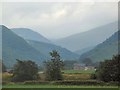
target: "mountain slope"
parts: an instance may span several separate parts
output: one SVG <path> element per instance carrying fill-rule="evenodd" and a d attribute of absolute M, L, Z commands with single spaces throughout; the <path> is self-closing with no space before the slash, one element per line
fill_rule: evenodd
<path fill-rule="evenodd" d="M 85 53 L 81 55 L 80 60 L 83 60 L 85 58 L 89 58 L 94 62 L 96 62 L 103 61 L 103 60 L 112 58 L 112 56 L 118 54 L 119 50 L 118 52 L 119 48 L 118 50 L 118 45 L 120 45 L 120 38 L 119 34 L 120 36 L 120 31 L 119 31 L 115 33 L 109 38 L 102 43 L 98 45 L 93 49 L 88 52 Z"/>
<path fill-rule="evenodd" d="M 67 59 L 68 60 L 78 59 L 79 58 L 79 54 L 78 56 L 77 54 L 70 51 L 66 49 L 61 47 L 45 41 L 46 40 L 41 39 L 41 35 L 40 34 L 36 34 L 38 33 L 31 30 L 26 28 L 27 29 L 20 28 L 15 29 L 11 30 L 16 33 L 18 35 L 25 39 L 30 45 L 36 49 L 41 52 L 48 57 L 50 57 L 49 52 L 53 51 L 51 50 L 56 50 L 61 54 L 61 58 L 65 60 Z"/>
<path fill-rule="evenodd" d="M 88 47 L 81 50 L 82 49 L 75 51 L 75 53 L 80 55 L 93 49 L 95 46 L 90 46 L 92 47 Z"/>
<path fill-rule="evenodd" d="M 118 26 L 117 22 L 113 22 L 115 23 L 106 24 L 108 25 L 101 26 L 85 32 L 77 34 L 61 39 L 60 39 L 54 42 L 57 43 L 55 44 L 61 45 L 61 46 L 73 51 L 82 50 L 82 49 L 90 47 L 95 46 L 100 43 L 104 41 L 106 38 L 110 37 L 113 33 L 117 31 L 118 27 L 116 26 Z"/>
<path fill-rule="evenodd" d="M 2 58 L 4 63 L 7 67 L 11 67 L 16 61 L 16 59 L 25 60 L 32 60 L 39 64 L 41 64 L 42 61 L 46 59 L 46 56 L 45 56 L 41 53 L 28 44 L 25 40 L 18 36 L 9 29 L 8 28 L 4 26 L 0 26 L 0 30 L 2 33 Z"/>
<path fill-rule="evenodd" d="M 77 59 L 78 61 L 79 55 L 76 54 L 66 49 L 59 46 L 54 45 L 52 44 L 40 42 L 31 40 L 29 40 L 28 43 L 36 49 L 40 51 L 42 51 L 42 53 L 48 57 L 50 57 L 49 52 L 51 52 L 53 50 L 57 50 L 60 54 L 61 58 L 65 60 L 76 60 Z"/>
<path fill-rule="evenodd" d="M 31 30 L 32 29 L 22 28 L 12 28 L 14 29 L 10 29 L 19 36 L 20 36 L 25 39 L 30 40 L 38 41 L 47 43 L 51 43 L 52 42 L 48 40 L 48 39 L 36 32 Z"/>

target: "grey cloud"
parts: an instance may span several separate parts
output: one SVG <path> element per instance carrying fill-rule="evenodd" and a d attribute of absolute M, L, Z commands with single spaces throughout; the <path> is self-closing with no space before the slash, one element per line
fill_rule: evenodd
<path fill-rule="evenodd" d="M 29 3 L 23 2 L 25 3 L 4 3 L 3 6 L 3 24 L 4 24 L 12 28 L 17 27 L 25 27 L 33 29 L 49 38 L 61 38 L 72 34 L 81 32 L 89 30 L 95 27 L 109 23 L 117 20 L 117 3 L 95 3 L 96 2 L 88 3 L 51 3 L 43 3 L 45 2 L 37 3 Z"/>

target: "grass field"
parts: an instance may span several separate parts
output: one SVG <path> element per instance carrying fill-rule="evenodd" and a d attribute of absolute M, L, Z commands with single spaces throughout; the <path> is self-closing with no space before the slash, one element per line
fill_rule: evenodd
<path fill-rule="evenodd" d="M 64 81 L 65 80 L 89 80 L 91 77 L 91 75 L 89 74 L 63 74 Z"/>
<path fill-rule="evenodd" d="M 10 82 L 10 77 L 11 79 L 12 74 L 4 73 L 3 75 L 3 79 L 6 83 L 7 80 L 8 84 L 3 85 L 3 89 L 1 90 L 51 90 L 49 89 L 53 90 L 54 87 L 54 90 L 62 90 L 60 89 L 65 90 L 77 90 L 75 89 L 80 90 L 119 90 L 117 86 L 96 86 L 90 85 L 92 86 L 82 85 L 60 85 L 46 84 L 44 85 L 40 84 L 42 85 L 38 84 L 34 84 L 30 85 L 32 84 L 14 83 Z M 83 70 L 65 70 L 61 72 L 65 72 L 63 74 L 64 79 L 67 80 L 84 80 L 88 79 L 88 80 L 90 79 L 90 75 L 94 73 L 96 71 L 92 70 L 85 70 L 87 71 Z M 44 74 L 43 77 L 42 74 L 40 74 L 42 77 L 40 78 L 43 78 Z"/>
<path fill-rule="evenodd" d="M 95 70 L 65 70 L 61 71 L 64 72 L 66 74 L 90 74 L 95 73 Z"/>
<path fill-rule="evenodd" d="M 65 72 L 63 74 L 64 80 L 84 80 L 88 79 L 86 80 L 90 79 L 91 74 L 92 74 L 96 71 L 92 70 L 85 70 L 87 71 L 83 70 L 64 70 L 61 72 Z M 10 81 L 10 80 L 12 76 L 12 74 L 7 73 L 3 73 L 2 77 L 3 79 L 3 81 Z M 45 75 L 43 73 L 38 74 L 40 75 L 42 81 L 43 79 L 44 81 Z"/>

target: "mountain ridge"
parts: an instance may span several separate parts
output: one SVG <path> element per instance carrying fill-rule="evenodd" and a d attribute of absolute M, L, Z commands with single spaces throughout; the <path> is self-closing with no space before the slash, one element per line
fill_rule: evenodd
<path fill-rule="evenodd" d="M 28 40 L 28 43 L 36 49 L 39 50 L 41 50 L 43 54 L 45 54 L 48 58 L 49 56 L 49 52 L 51 52 L 53 50 L 57 50 L 61 57 L 61 59 L 68 60 L 78 60 L 79 55 L 66 49 L 67 48 L 63 48 L 59 46 L 57 46 L 53 44 L 40 42 L 38 41 Z"/>
<path fill-rule="evenodd" d="M 25 30 L 24 32 L 24 29 L 21 30 L 21 28 L 17 28 L 18 31 L 23 31 L 21 32 L 23 33 L 15 32 L 15 33 L 19 35 L 21 37 L 25 39 L 31 46 L 37 50 L 42 52 L 42 53 L 48 57 L 49 57 L 49 52 L 53 51 L 51 50 L 56 50 L 61 54 L 61 58 L 65 59 L 63 60 L 68 59 L 66 60 L 71 59 L 69 60 L 73 59 L 77 59 L 78 61 L 79 55 L 73 52 L 72 52 L 69 50 L 58 45 L 55 45 L 55 44 L 51 42 L 51 43 L 46 42 L 41 40 L 41 38 L 39 38 L 39 35 L 37 39 L 39 40 L 35 40 L 34 38 L 34 41 L 32 37 L 31 39 L 32 33 L 30 33 L 29 35 L 29 30 L 32 30 L 30 32 L 35 32 L 33 30 L 25 28 L 28 30 L 28 31 L 27 35 Z M 13 31 L 13 32 L 17 30 L 15 29 L 11 31 Z M 37 31 L 36 33 L 34 33 L 32 34 L 36 35 Z M 26 36 L 30 38 L 28 38 L 26 40 Z M 25 35 L 22 35 L 23 34 Z"/>
<path fill-rule="evenodd" d="M 19 36 L 25 39 L 30 40 L 39 41 L 48 43 L 52 43 L 52 42 L 43 36 L 39 33 L 35 31 L 31 30 L 33 29 L 25 28 L 12 28 L 11 30 Z M 29 32 L 29 36 L 28 34 Z"/>
<path fill-rule="evenodd" d="M 116 26 L 118 26 L 117 22 L 115 22 L 102 26 L 100 26 L 88 31 L 84 32 L 69 36 L 65 38 L 60 39 L 54 42 L 58 45 L 62 45 L 61 46 L 66 48 L 72 51 L 82 50 L 83 49 L 88 47 L 95 46 L 100 43 L 104 41 L 106 38 L 110 37 L 113 33 L 117 31 L 118 27 Z"/>
<path fill-rule="evenodd" d="M 106 59 L 111 59 L 113 55 L 115 55 L 119 53 L 119 49 L 118 48 L 120 44 L 120 38 L 119 34 L 120 36 L 120 31 L 115 32 L 112 36 L 111 36 L 103 42 L 97 45 L 96 47 L 89 51 L 85 53 L 84 53 L 80 56 L 80 60 L 82 60 L 86 58 L 90 58 L 93 62 L 97 62 L 104 61 Z"/>
<path fill-rule="evenodd" d="M 47 58 L 47 57 L 40 52 L 35 49 L 27 43 L 24 39 L 17 35 L 8 28 L 4 26 L 0 26 L 0 30 L 2 33 L 2 43 L 1 41 L 2 46 L 2 50 L 1 54 L 2 52 L 2 57 L 0 57 L 3 61 L 4 63 L 7 67 L 11 67 L 15 64 L 16 60 L 16 59 L 25 60 L 31 60 L 36 62 L 37 63 L 41 64 L 43 60 Z"/>

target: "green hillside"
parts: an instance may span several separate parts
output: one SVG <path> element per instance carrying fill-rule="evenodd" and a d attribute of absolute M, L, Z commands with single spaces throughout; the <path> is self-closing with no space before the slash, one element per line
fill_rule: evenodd
<path fill-rule="evenodd" d="M 118 37 L 118 33 L 120 36 L 120 31 L 119 31 L 115 33 L 109 38 L 102 43 L 98 45 L 93 49 L 81 55 L 80 60 L 83 60 L 85 58 L 89 58 L 94 62 L 96 62 L 103 61 L 103 60 L 112 58 L 112 56 L 118 54 L 118 46 L 120 43 L 120 38 Z"/>
<path fill-rule="evenodd" d="M 25 40 L 18 36 L 9 29 L 8 28 L 4 26 L 0 26 L 0 30 L 2 33 L 2 42 L 1 41 L 0 43 L 2 43 L 2 58 L 1 56 L 0 58 L 4 59 L 3 60 L 4 64 L 8 67 L 14 66 L 13 65 L 16 61 L 16 59 L 25 60 L 32 60 L 39 64 L 41 64 L 43 60 L 45 60 L 47 58 L 44 54 L 40 53 L 40 50 L 38 51 L 28 44 Z"/>
<path fill-rule="evenodd" d="M 12 28 L 14 29 L 10 29 L 19 36 L 25 39 L 30 40 L 38 41 L 47 43 L 51 43 L 51 41 L 46 38 L 39 33 L 27 28 Z"/>
<path fill-rule="evenodd" d="M 105 25 L 94 28 L 90 30 L 86 30 L 85 32 L 79 33 L 69 36 L 65 38 L 59 39 L 55 41 L 56 44 L 61 45 L 61 46 L 66 48 L 72 51 L 74 51 L 74 52 L 79 50 L 79 52 L 84 52 L 83 50 L 86 48 L 93 47 L 99 44 L 104 41 L 105 41 L 105 39 L 110 37 L 111 35 L 117 31 L 118 27 L 117 28 L 118 24 L 117 22 L 114 22 L 106 25 Z"/>
<path fill-rule="evenodd" d="M 79 57 L 80 56 L 75 53 L 71 52 L 72 51 L 65 49 L 67 48 L 63 48 L 57 45 L 56 45 L 49 40 L 43 36 L 40 36 L 42 35 L 38 33 L 33 31 L 33 30 L 25 28 L 15 28 L 11 30 L 14 32 L 19 36 L 23 38 L 33 47 L 37 50 L 41 52 L 48 57 L 50 57 L 49 52 L 51 52 L 53 50 L 57 50 L 60 54 L 62 59 L 67 60 L 76 60 L 77 58 L 77 61 Z"/>
<path fill-rule="evenodd" d="M 59 46 L 54 45 L 49 43 L 40 42 L 31 40 L 28 40 L 28 43 L 32 46 L 39 51 L 40 51 L 45 55 L 48 57 L 50 57 L 49 52 L 53 50 L 57 50 L 60 54 L 61 58 L 65 60 L 78 60 L 79 57 L 80 56 L 66 49 Z"/>

